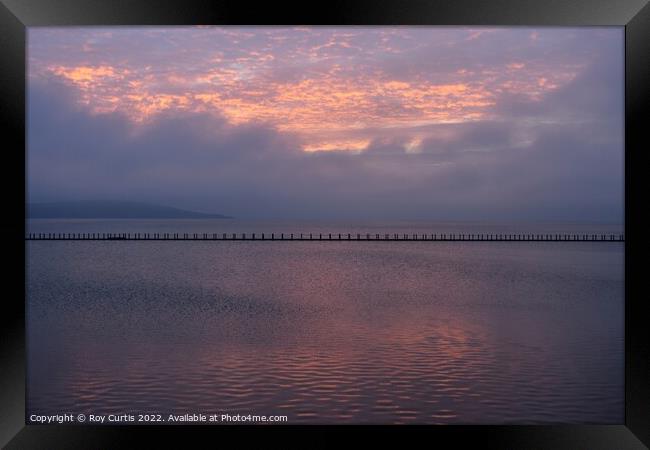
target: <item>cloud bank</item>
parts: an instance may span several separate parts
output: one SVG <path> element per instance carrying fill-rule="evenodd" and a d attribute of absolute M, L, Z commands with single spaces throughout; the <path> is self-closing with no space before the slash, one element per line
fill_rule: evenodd
<path fill-rule="evenodd" d="M 28 125 L 28 195 L 31 202 L 103 198 L 145 201 L 245 218 L 513 220 L 623 221 L 623 33 L 617 29 L 547 29 L 323 28 L 307 29 L 229 28 L 41 30 L 29 34 Z"/>

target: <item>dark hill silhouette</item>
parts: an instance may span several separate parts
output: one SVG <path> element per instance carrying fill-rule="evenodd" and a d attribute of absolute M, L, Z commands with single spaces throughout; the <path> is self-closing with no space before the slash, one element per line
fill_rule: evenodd
<path fill-rule="evenodd" d="M 31 203 L 27 205 L 26 212 L 27 218 L 143 218 L 154 219 L 187 218 L 205 219 L 212 218 L 226 219 L 231 217 L 218 214 L 210 214 L 184 210 L 177 208 L 139 202 L 109 201 L 77 201 L 75 202 L 63 202 Z"/>

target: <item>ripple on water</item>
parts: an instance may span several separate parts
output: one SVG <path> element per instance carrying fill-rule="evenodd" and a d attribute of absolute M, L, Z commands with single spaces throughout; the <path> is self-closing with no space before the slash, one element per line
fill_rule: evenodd
<path fill-rule="evenodd" d="M 381 245 L 318 247 L 318 243 L 266 246 L 221 243 L 219 247 L 168 243 L 124 246 L 82 242 L 73 247 L 32 244 L 28 249 L 28 410 L 43 414 L 61 411 L 106 413 L 145 412 L 175 413 L 220 412 L 288 415 L 290 423 L 551 423 L 558 422 L 621 423 L 623 415 L 623 279 L 612 275 L 612 264 L 622 263 L 622 250 L 565 246 L 528 246 L 516 243 L 505 251 L 499 247 L 461 244 L 413 247 Z"/>

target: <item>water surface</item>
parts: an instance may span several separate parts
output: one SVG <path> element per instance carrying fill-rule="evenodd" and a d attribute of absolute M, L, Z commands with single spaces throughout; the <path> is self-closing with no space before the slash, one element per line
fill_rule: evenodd
<path fill-rule="evenodd" d="M 28 414 L 216 413 L 286 415 L 290 423 L 623 423 L 623 243 L 572 242 L 283 242 L 33 241 L 27 243 Z M 562 225 L 531 226 L 463 224 L 325 224 L 241 223 L 231 221 L 58 221 L 30 221 L 31 232 L 331 232 L 475 232 L 619 232 L 621 227 Z"/>

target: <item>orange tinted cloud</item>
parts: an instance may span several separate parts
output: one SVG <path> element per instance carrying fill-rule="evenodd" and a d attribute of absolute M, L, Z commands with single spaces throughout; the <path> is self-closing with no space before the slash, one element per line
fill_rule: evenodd
<path fill-rule="evenodd" d="M 359 139 L 355 140 L 339 140 L 324 142 L 318 142 L 307 144 L 303 147 L 304 151 L 310 152 L 319 151 L 333 151 L 337 150 L 356 151 L 362 151 L 368 148 L 370 141 L 369 139 Z"/>
<path fill-rule="evenodd" d="M 73 82 L 80 84 L 97 82 L 102 79 L 115 77 L 122 78 L 124 73 L 128 73 L 128 71 L 124 71 L 121 75 L 117 70 L 110 66 L 103 66 L 96 66 L 98 67 L 84 66 L 72 67 L 68 68 L 61 66 L 56 66 L 51 68 L 52 72 Z"/>
<path fill-rule="evenodd" d="M 535 99 L 575 78 L 579 66 L 559 67 L 538 61 L 534 64 L 517 59 L 499 65 L 412 71 L 396 77 L 380 64 L 387 55 L 386 48 L 398 48 L 400 54 L 423 43 L 402 29 L 383 30 L 372 43 L 355 42 L 364 34 L 358 30 L 330 32 L 306 28 L 260 31 L 208 28 L 196 32 L 217 32 L 230 41 L 237 54 L 228 56 L 225 45 L 209 55 L 199 53 L 196 65 L 175 64 L 172 50 L 158 61 L 146 54 L 134 54 L 129 58 L 116 58 L 115 64 L 108 64 L 105 57 L 91 64 L 94 47 L 81 42 L 80 47 L 86 49 L 83 62 L 67 64 L 55 63 L 32 72 L 53 75 L 78 88 L 80 101 L 96 114 L 119 112 L 130 118 L 134 124 L 147 122 L 162 112 L 213 112 L 233 124 L 264 122 L 283 132 L 293 133 L 302 138 L 304 151 L 350 150 L 363 151 L 374 138 L 372 129 L 396 129 L 409 144 L 408 151 L 417 151 L 421 133 L 409 130 L 427 125 L 489 119 L 500 94 L 506 92 L 524 95 Z M 474 43 L 493 35 L 497 31 L 486 29 L 468 29 L 457 42 Z M 245 45 L 247 41 L 263 35 L 268 37 L 261 43 Z M 353 139 L 348 134 L 352 129 L 359 132 Z M 371 62 L 356 62 L 360 57 Z M 411 65 L 421 63 L 415 58 Z M 287 42 L 295 44 L 286 49 Z"/>

